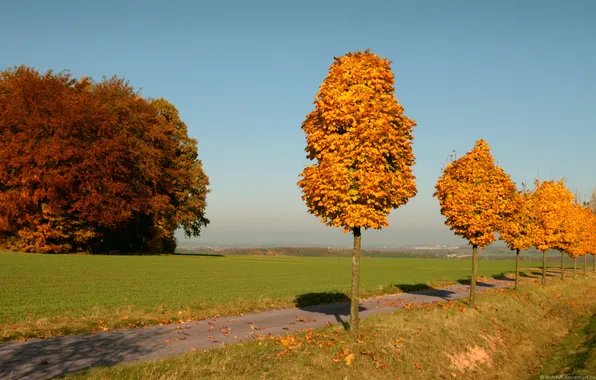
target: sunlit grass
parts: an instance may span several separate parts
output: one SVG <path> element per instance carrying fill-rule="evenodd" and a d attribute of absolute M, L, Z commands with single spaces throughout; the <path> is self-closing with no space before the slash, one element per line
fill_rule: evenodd
<path fill-rule="evenodd" d="M 293 306 L 297 295 L 316 292 L 348 292 L 350 288 L 351 258 L 295 257 L 260 257 L 242 256 L 210 257 L 186 255 L 150 256 L 38 255 L 34 254 L 0 253 L 0 283 L 2 287 L 0 298 L 0 329 L 3 340 L 32 336 L 43 336 L 79 332 L 88 332 L 98 328 L 109 328 L 151 324 L 172 320 L 238 313 L 269 308 Z M 468 278 L 471 265 L 469 260 L 448 259 L 370 258 L 364 257 L 361 265 L 363 296 L 397 292 L 396 285 L 431 284 Z M 513 262 L 481 260 L 479 264 L 479 275 L 489 276 L 513 269 Z M 521 263 L 526 266 L 537 264 Z"/>

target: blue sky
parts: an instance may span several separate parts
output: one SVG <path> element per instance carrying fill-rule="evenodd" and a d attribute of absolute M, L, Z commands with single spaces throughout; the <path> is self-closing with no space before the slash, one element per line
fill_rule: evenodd
<path fill-rule="evenodd" d="M 396 94 L 407 115 L 417 122 L 414 143 L 418 196 L 390 215 L 390 227 L 382 231 L 365 231 L 363 245 L 461 243 L 443 223 L 433 188 L 449 155 L 454 148 L 460 156 L 473 147 L 476 138 L 486 138 L 496 159 L 517 183 L 565 177 L 570 189 L 587 197 L 596 183 L 593 148 L 596 137 L 596 114 L 590 111 L 596 103 L 596 1 L 373 1 L 166 1 L 60 1 L 4 0 L 0 9 L 0 68 L 23 64 L 33 66 L 42 71 L 68 69 L 76 76 L 123 76 L 146 97 L 164 97 L 176 105 L 189 128 L 189 135 L 199 140 L 199 154 L 211 182 L 207 213 L 213 224 L 204 230 L 199 242 L 225 244 L 291 244 L 351 245 L 351 236 L 321 223 L 307 212 L 296 182 L 306 160 L 304 151 L 305 137 L 300 127 L 335 56 L 366 48 L 391 60 L 396 79 Z"/>

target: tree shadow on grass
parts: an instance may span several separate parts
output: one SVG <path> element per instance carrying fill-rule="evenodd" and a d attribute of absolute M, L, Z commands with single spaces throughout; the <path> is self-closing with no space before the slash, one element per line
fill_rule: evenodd
<path fill-rule="evenodd" d="M 435 297 L 447 300 L 451 299 L 455 292 L 450 290 L 434 288 L 426 284 L 421 283 L 417 284 L 399 284 L 393 285 L 404 293 L 424 296 Z"/>
<path fill-rule="evenodd" d="M 491 276 L 493 279 L 501 281 L 515 282 L 515 277 L 514 279 L 515 273 L 516 272 L 501 272 L 500 274 L 496 274 Z M 508 274 L 513 276 L 513 278 L 507 276 Z M 520 274 L 521 276 L 521 271 Z"/>
<path fill-rule="evenodd" d="M 548 270 L 547 269 L 546 276 L 547 277 L 558 277 L 560 276 L 560 272 L 552 272 Z M 540 271 L 534 271 L 530 273 L 535 276 L 540 277 L 542 276 L 542 272 Z"/>
<path fill-rule="evenodd" d="M 219 254 L 196 253 L 195 253 L 172 253 L 167 255 L 175 256 L 179 256 L 198 257 L 225 257 L 225 255 Z"/>
<path fill-rule="evenodd" d="M 496 286 L 495 284 L 488 283 L 476 280 L 476 285 L 477 287 L 492 288 Z M 470 285 L 471 283 L 471 277 L 467 277 L 467 278 L 457 280 L 458 283 L 464 285 Z"/>
<path fill-rule="evenodd" d="M 320 313 L 334 316 L 337 322 L 342 324 L 345 330 L 349 329 L 349 323 L 343 320 L 342 316 L 349 316 L 351 299 L 346 294 L 338 292 L 320 292 L 318 293 L 307 293 L 296 296 L 295 303 L 296 307 L 306 311 Z M 368 309 L 359 304 L 359 311 L 363 311 Z"/>

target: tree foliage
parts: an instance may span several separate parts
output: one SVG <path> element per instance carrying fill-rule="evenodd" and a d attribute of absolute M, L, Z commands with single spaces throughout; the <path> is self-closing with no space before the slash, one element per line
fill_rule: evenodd
<path fill-rule="evenodd" d="M 577 203 L 574 203 L 569 206 L 571 208 L 570 212 L 572 219 L 571 230 L 571 242 L 568 246 L 566 252 L 570 257 L 574 258 L 586 255 L 590 249 L 590 225 L 592 213 L 589 209 Z"/>
<path fill-rule="evenodd" d="M 535 219 L 532 210 L 531 193 L 526 191 L 516 192 L 513 202 L 511 206 L 514 211 L 509 217 L 505 219 L 498 231 L 501 239 L 505 241 L 509 249 L 523 251 L 527 250 L 533 245 L 535 229 Z"/>
<path fill-rule="evenodd" d="M 335 59 L 315 98 L 315 110 L 308 114 L 301 126 L 306 135 L 306 158 L 317 161 L 303 170 L 298 183 L 309 211 L 328 225 L 340 227 L 346 232 L 352 231 L 354 236 L 350 329 L 356 335 L 358 330 L 359 267 L 361 242 L 361 228 L 379 229 L 388 225 L 387 217 L 391 210 L 403 205 L 416 194 L 415 178 L 412 172 L 414 158 L 411 146 L 412 134 L 415 122 L 403 115 L 403 108 L 395 99 L 394 77 L 390 67 L 391 62 L 367 51 L 351 53 Z"/>
<path fill-rule="evenodd" d="M 567 188 L 563 180 L 555 181 L 543 181 L 535 180 L 535 188 L 532 198 L 532 206 L 533 212 L 536 222 L 536 230 L 534 236 L 534 245 L 537 250 L 544 251 L 551 249 L 566 251 L 573 240 L 573 222 L 571 205 L 574 199 L 573 195 Z"/>
<path fill-rule="evenodd" d="M 455 234 L 467 240 L 474 246 L 483 247 L 495 241 L 495 233 L 511 215 L 515 213 L 517 205 L 516 199 L 517 193 L 515 186 L 508 175 L 496 164 L 490 152 L 490 148 L 486 141 L 480 139 L 476 143 L 474 148 L 463 156 L 447 164 L 441 177 L 436 184 L 434 196 L 438 198 L 441 208 L 441 212 L 446 218 L 446 223 Z"/>
<path fill-rule="evenodd" d="M 0 238 L 11 248 L 24 251 L 46 252 L 95 251 L 171 251 L 175 245 L 174 230 L 181 225 L 187 234 L 200 234 L 200 228 L 208 223 L 204 213 L 208 181 L 197 158 L 196 141 L 188 138 L 185 125 L 179 120 L 175 107 L 162 99 L 150 101 L 143 98 L 127 83 L 115 77 L 94 82 L 87 78 L 74 79 L 67 73 L 41 73 L 23 66 L 0 73 Z"/>
<path fill-rule="evenodd" d="M 352 53 L 335 59 L 315 99 L 315 110 L 309 113 L 302 125 L 307 141 L 307 157 L 317 162 L 305 168 L 298 183 L 310 213 L 315 215 L 328 225 L 342 227 L 347 232 L 356 227 L 379 229 L 388 225 L 387 216 L 391 210 L 405 204 L 416 192 L 415 178 L 412 172 L 414 160 L 411 144 L 415 122 L 403 115 L 403 108 L 395 99 L 394 78 L 389 61 L 367 51 Z"/>

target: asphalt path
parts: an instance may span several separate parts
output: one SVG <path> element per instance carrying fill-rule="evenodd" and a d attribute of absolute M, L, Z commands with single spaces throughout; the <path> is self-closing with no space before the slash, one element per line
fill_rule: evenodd
<path fill-rule="evenodd" d="M 278 335 L 309 328 L 317 328 L 332 324 L 347 323 L 349 319 L 349 302 L 342 303 L 249 313 L 240 316 L 211 318 L 204 320 L 150 327 L 109 331 L 88 335 L 76 335 L 21 342 L 12 342 L 0 344 L 0 379 L 47 379 L 97 366 L 101 366 L 163 358 L 191 351 L 205 350 L 226 344 L 235 344 L 271 334 Z M 410 304 L 441 302 L 463 298 L 469 295 L 469 285 L 453 285 L 442 288 L 415 291 L 365 299 L 360 301 L 360 317 L 365 318 L 373 314 L 386 313 L 401 309 Z M 477 291 L 505 288 L 511 286 L 511 280 L 492 280 L 477 284 Z"/>

